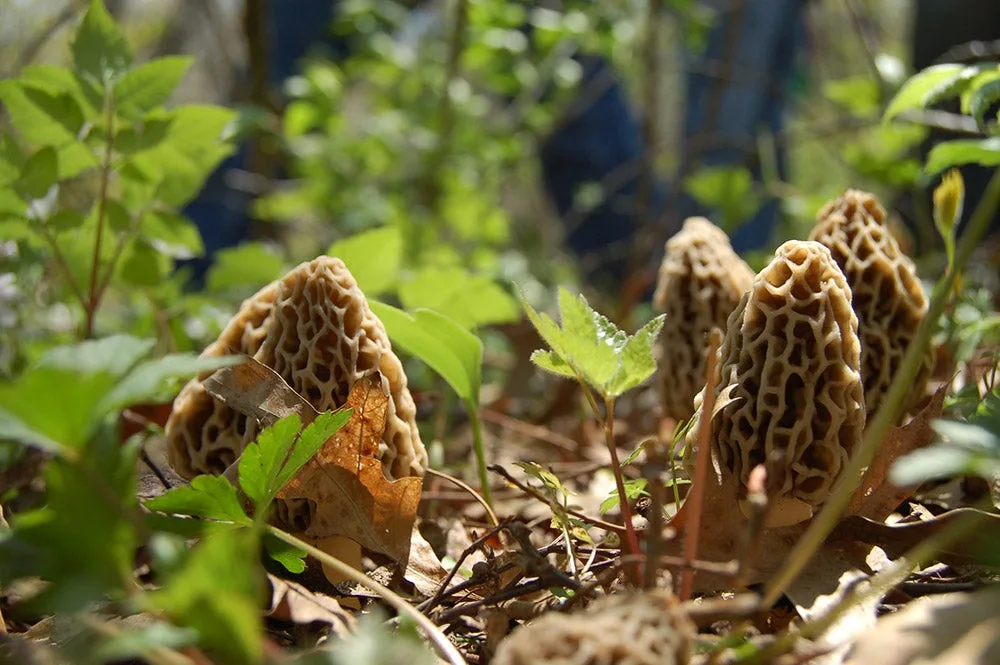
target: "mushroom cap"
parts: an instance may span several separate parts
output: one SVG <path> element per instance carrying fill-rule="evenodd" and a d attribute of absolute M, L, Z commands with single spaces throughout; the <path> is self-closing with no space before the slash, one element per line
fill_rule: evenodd
<path fill-rule="evenodd" d="M 393 352 L 384 326 L 371 311 L 353 277 L 340 259 L 324 256 L 301 265 L 248 299 L 213 344 L 201 354 L 205 356 L 243 353 L 272 368 L 318 411 L 331 411 L 343 405 L 355 381 L 377 368 L 388 382 L 390 398 L 385 432 L 377 453 L 388 479 L 423 475 L 428 459 L 416 425 L 416 410 L 400 360 Z M 169 462 L 179 475 L 188 478 L 205 473 L 220 474 L 241 454 L 244 447 L 255 439 L 260 430 L 257 423 L 209 396 L 201 383 L 205 375 L 190 381 L 175 399 L 173 410 L 166 427 Z"/>
<path fill-rule="evenodd" d="M 904 355 L 928 309 L 928 302 L 912 261 L 904 254 L 886 224 L 886 212 L 873 194 L 857 190 L 848 190 L 843 196 L 827 203 L 817 214 L 817 223 L 808 238 L 826 245 L 846 277 L 853 293 L 853 307 L 858 317 L 862 374 L 869 417 L 878 410 L 893 378 L 898 372 Z M 929 351 L 915 383 L 913 402 L 921 397 L 932 369 L 932 357 Z"/>
<path fill-rule="evenodd" d="M 585 611 L 569 614 L 549 612 L 515 631 L 501 642 L 492 663 L 496 665 L 533 665 L 537 663 L 557 665 L 680 665 L 688 663 L 695 629 L 672 595 L 662 589 L 643 592 L 624 592 L 605 597 L 591 604 Z"/>
<path fill-rule="evenodd" d="M 686 420 L 694 413 L 693 398 L 705 384 L 706 348 L 705 338 L 713 327 L 724 328 L 728 317 L 752 283 L 753 271 L 732 249 L 728 235 L 704 217 L 694 217 L 686 219 L 681 230 L 666 242 L 664 258 L 659 269 L 657 286 L 653 298 L 654 307 L 667 315 L 658 341 L 659 371 L 664 414 L 677 420 Z"/>
<path fill-rule="evenodd" d="M 768 526 L 784 526 L 809 518 L 813 508 L 824 503 L 860 438 L 866 421 L 856 316 L 851 307 L 851 293 L 844 276 L 826 247 L 817 242 L 792 240 L 780 246 L 771 262 L 754 278 L 752 286 L 730 316 L 720 352 L 720 382 L 716 392 L 717 405 L 712 416 L 712 441 L 720 469 L 739 478 L 743 497 L 750 470 L 763 463 L 767 471 L 769 500 Z M 689 443 L 696 439 L 697 423 L 689 431 Z M 695 403 L 700 407 L 704 397 L 700 394 Z"/>

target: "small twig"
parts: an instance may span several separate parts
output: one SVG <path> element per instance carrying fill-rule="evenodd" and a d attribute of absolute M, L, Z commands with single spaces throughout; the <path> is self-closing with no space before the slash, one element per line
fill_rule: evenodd
<path fill-rule="evenodd" d="M 467 665 L 462 655 L 441 630 L 430 619 L 389 589 L 365 575 L 361 572 L 321 550 L 273 526 L 267 526 L 268 532 L 283 541 L 306 552 L 325 565 L 337 571 L 337 573 L 354 582 L 369 589 L 400 613 L 404 613 L 412 619 L 434 645 L 442 656 L 452 665 Z"/>
<path fill-rule="evenodd" d="M 490 530 L 475 540 L 463 551 L 442 582 L 437 593 L 431 598 L 418 605 L 418 609 L 423 612 L 428 612 L 436 606 L 446 596 L 465 588 L 465 582 L 452 589 L 448 589 L 448 586 L 456 575 L 465 559 L 478 549 L 488 540 L 496 535 L 502 527 L 498 526 Z"/>
<path fill-rule="evenodd" d="M 550 444 L 562 450 L 569 452 L 576 452 L 579 444 L 572 439 L 547 428 L 529 423 L 490 409 L 483 409 L 482 414 L 483 421 L 492 423 L 509 430 Z"/>
<path fill-rule="evenodd" d="M 570 507 L 563 507 L 566 513 L 607 531 L 622 535 L 626 532 L 623 526 L 616 524 L 594 517 L 588 515 Z M 489 467 L 490 470 L 504 477 L 505 480 L 513 485 L 523 492 L 540 501 L 546 504 L 550 504 L 550 500 L 533 488 L 520 482 L 515 478 L 503 467 L 495 464 Z"/>
<path fill-rule="evenodd" d="M 813 519 L 781 568 L 765 589 L 764 605 L 772 605 L 795 579 L 836 526 L 849 504 L 856 488 L 862 479 L 864 470 L 870 465 L 889 428 L 895 421 L 912 389 L 913 383 L 932 335 L 950 298 L 956 273 L 961 272 L 993 219 L 1000 201 L 1000 169 L 996 169 L 958 244 L 955 259 L 955 270 L 945 274 L 936 284 L 930 300 L 928 311 L 903 357 L 899 371 L 893 379 L 883 404 L 866 428 L 862 441 L 822 509 Z"/>
<path fill-rule="evenodd" d="M 685 526 L 684 559 L 689 562 L 697 558 L 702 511 L 710 461 L 710 441 L 717 380 L 716 376 L 717 352 L 722 340 L 722 331 L 714 327 L 709 336 L 704 395 L 698 434 L 698 447 L 691 487 L 686 501 L 690 506 L 690 514 Z M 679 598 L 683 601 L 689 599 L 693 590 L 694 568 L 685 568 L 681 574 Z"/>
<path fill-rule="evenodd" d="M 441 478 L 448 481 L 464 490 L 469 494 L 482 506 L 490 520 L 493 527 L 499 526 L 500 522 L 496 514 L 480 493 L 460 479 L 443 472 L 428 467 L 427 472 L 430 475 Z"/>
<path fill-rule="evenodd" d="M 87 304 L 87 298 L 77 283 L 61 251 L 55 238 L 45 226 L 41 224 L 42 230 L 42 235 L 52 251 L 56 263 L 63 273 L 67 284 L 80 304 L 82 309 L 86 312 Z"/>

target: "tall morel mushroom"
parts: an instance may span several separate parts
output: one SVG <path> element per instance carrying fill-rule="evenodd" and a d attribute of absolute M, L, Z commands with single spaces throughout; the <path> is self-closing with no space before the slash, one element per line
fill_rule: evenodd
<path fill-rule="evenodd" d="M 856 190 L 848 190 L 843 196 L 828 203 L 818 212 L 816 225 L 808 237 L 827 246 L 848 280 L 853 293 L 853 308 L 857 315 L 861 350 L 861 370 L 869 419 L 878 410 L 893 378 L 899 371 L 903 355 L 928 311 L 928 302 L 912 261 L 905 255 L 885 224 L 886 211 L 872 194 Z M 928 352 L 916 380 L 911 400 L 904 406 L 911 407 L 922 396 L 932 368 L 932 355 Z"/>
<path fill-rule="evenodd" d="M 400 360 L 394 354 L 383 325 L 370 310 L 365 297 L 341 259 L 324 256 L 298 266 L 280 280 L 266 287 L 248 300 L 203 355 L 246 354 L 275 370 L 286 382 L 320 412 L 342 407 L 355 381 L 377 367 L 388 382 L 390 399 L 386 428 L 378 454 L 388 479 L 423 475 L 428 460 L 415 423 L 416 410 Z M 209 396 L 201 382 L 203 376 L 189 382 L 175 399 L 173 411 L 166 427 L 169 462 L 182 477 L 190 478 L 202 473 L 221 474 L 259 433 L 257 423 Z"/>
<path fill-rule="evenodd" d="M 705 383 L 706 349 L 706 336 L 713 327 L 724 328 L 728 317 L 753 281 L 753 272 L 733 250 L 727 234 L 703 217 L 693 217 L 686 220 L 681 230 L 665 244 L 665 255 L 659 270 L 657 287 L 653 297 L 654 307 L 667 315 L 658 343 L 660 387 L 665 415 L 679 421 L 689 419 L 693 413 L 693 399 Z"/>
<path fill-rule="evenodd" d="M 681 610 L 675 598 L 663 589 L 645 592 L 624 592 L 597 600 L 583 612 L 568 614 L 550 612 L 516 630 L 500 643 L 492 665 L 532 665 L 536 663 L 559 665 L 681 665 L 688 663 L 695 631 L 693 624 Z"/>
<path fill-rule="evenodd" d="M 720 383 L 716 390 L 717 405 L 711 417 L 713 447 L 721 470 L 738 478 L 743 497 L 750 471 L 760 463 L 766 466 L 769 501 L 768 526 L 787 526 L 807 519 L 826 499 L 862 435 L 866 418 L 860 368 L 860 349 L 857 318 L 851 307 L 851 293 L 846 280 L 826 246 L 810 241 L 789 241 L 780 246 L 771 262 L 754 278 L 752 286 L 729 317 L 726 335 L 720 349 Z M 697 440 L 698 422 L 688 432 L 689 443 Z M 695 404 L 699 407 L 704 395 L 699 395 Z"/>

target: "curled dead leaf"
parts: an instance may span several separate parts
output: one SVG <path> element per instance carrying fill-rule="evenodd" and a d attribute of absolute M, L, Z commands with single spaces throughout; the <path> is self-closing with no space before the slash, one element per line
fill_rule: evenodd
<path fill-rule="evenodd" d="M 405 566 L 410 548 L 410 536 L 421 494 L 422 479 L 411 477 L 390 481 L 384 475 L 381 462 L 375 457 L 385 428 L 389 397 L 380 374 L 376 373 L 358 380 L 352 388 L 345 406 L 354 410 L 349 420 L 296 475 L 278 495 L 279 499 L 307 509 L 296 530 L 309 539 L 321 539 L 333 536 L 346 536 L 371 551 L 386 555 Z"/>
<path fill-rule="evenodd" d="M 268 578 L 272 589 L 271 601 L 268 615 L 278 620 L 304 625 L 318 622 L 329 626 L 331 631 L 338 636 L 345 637 L 353 633 L 358 623 L 353 613 L 345 609 L 332 597 L 312 591 L 302 585 L 269 574 Z"/>

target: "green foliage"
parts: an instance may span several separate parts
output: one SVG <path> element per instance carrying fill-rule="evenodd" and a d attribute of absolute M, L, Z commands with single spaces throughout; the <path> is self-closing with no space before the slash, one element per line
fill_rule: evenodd
<path fill-rule="evenodd" d="M 129 43 L 99 0 L 92 1 L 72 40 L 72 70 L 49 65 L 25 67 L 17 76 L 0 82 L 0 99 L 11 129 L 0 138 L 0 221 L 6 237 L 17 238 L 22 248 L 58 264 L 63 290 L 54 295 L 75 300 L 82 314 L 81 336 L 94 335 L 97 315 L 108 292 L 153 294 L 171 279 L 172 258 L 188 258 L 203 251 L 197 231 L 177 210 L 193 198 L 216 165 L 232 150 L 222 137 L 236 115 L 230 110 L 208 106 L 163 107 L 191 64 L 191 58 L 171 56 L 136 65 Z"/>
<path fill-rule="evenodd" d="M 393 227 L 383 227 L 360 233 L 333 243 L 327 250 L 326 254 L 340 258 L 344 261 L 360 287 L 369 297 L 383 294 L 396 284 L 403 255 L 402 235 L 398 229 Z"/>
<path fill-rule="evenodd" d="M 612 322 L 592 309 L 582 295 L 574 297 L 565 288 L 560 288 L 559 298 L 562 326 L 557 325 L 551 318 L 534 310 L 522 295 L 522 303 L 532 323 L 551 350 L 539 350 L 532 353 L 531 360 L 541 368 L 561 376 L 575 378 L 590 385 L 606 399 L 616 397 L 639 385 L 656 371 L 656 363 L 653 353 L 654 342 L 662 327 L 664 315 L 656 317 L 631 336 L 617 328 Z"/>
<path fill-rule="evenodd" d="M 759 208 L 763 200 L 761 194 L 755 190 L 751 172 L 745 167 L 740 166 L 734 167 L 725 166 L 701 168 L 685 180 L 685 191 L 703 206 L 717 211 L 721 218 L 716 221 L 721 228 L 732 231 L 743 221 L 752 217 Z"/>

